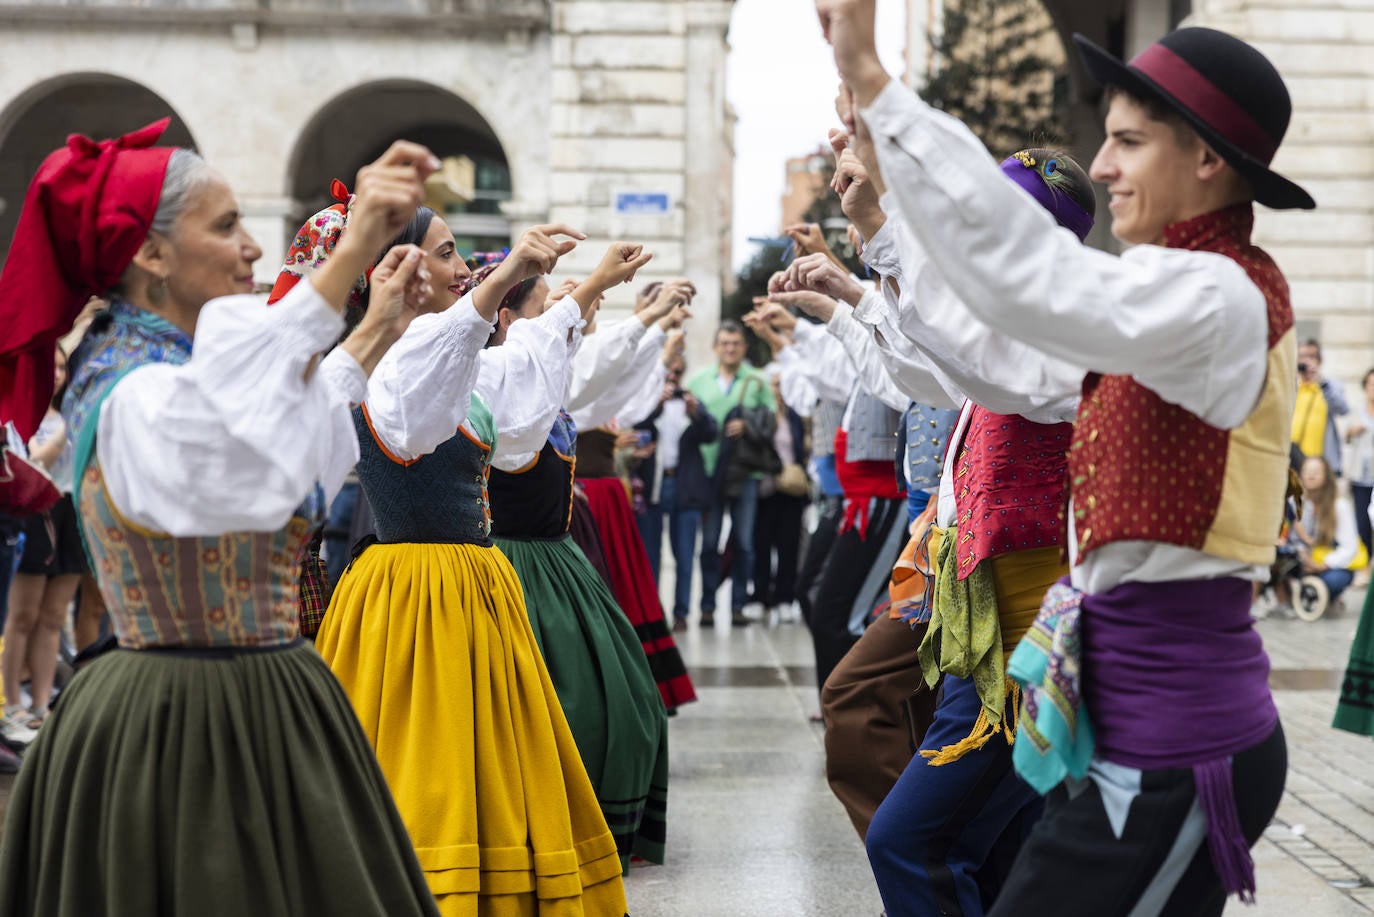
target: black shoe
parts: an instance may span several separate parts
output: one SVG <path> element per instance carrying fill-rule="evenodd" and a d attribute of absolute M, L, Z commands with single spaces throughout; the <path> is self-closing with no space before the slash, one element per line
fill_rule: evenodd
<path fill-rule="evenodd" d="M 744 614 L 741 610 L 737 609 L 732 612 L 731 623 L 733 627 L 747 627 L 754 623 L 754 620 Z"/>
<path fill-rule="evenodd" d="M 18 772 L 22 763 L 20 755 L 6 742 L 0 741 L 0 773 L 12 774 Z"/>
<path fill-rule="evenodd" d="M 709 628 L 714 626 L 713 610 L 709 611 L 703 609 L 700 614 L 699 623 L 700 627 L 705 628 Z"/>
<path fill-rule="evenodd" d="M 672 630 L 675 633 L 685 632 L 688 628 L 688 623 L 686 617 L 675 617 L 673 623 Z"/>

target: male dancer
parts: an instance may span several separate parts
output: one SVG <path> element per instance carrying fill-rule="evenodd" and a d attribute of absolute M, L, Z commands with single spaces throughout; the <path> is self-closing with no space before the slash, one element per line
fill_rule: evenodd
<path fill-rule="evenodd" d="M 1286 770 L 1286 749 L 1267 681 L 1268 661 L 1248 614 L 1253 583 L 1272 560 L 1285 491 L 1296 357 L 1287 284 L 1271 258 L 1250 243 L 1254 201 L 1276 208 L 1314 207 L 1309 194 L 1269 168 L 1292 111 L 1282 78 L 1262 54 L 1232 36 L 1206 29 L 1179 29 L 1125 65 L 1082 38 L 1077 39 L 1088 71 L 1112 88 L 1105 141 L 1091 171 L 1112 193 L 1113 233 L 1136 247 L 1119 257 L 1083 248 L 1049 227 L 1045 213 L 991 180 L 992 162 L 963 125 L 923 104 L 884 73 L 873 44 L 873 0 L 817 0 L 822 23 L 874 141 L 883 173 L 916 235 L 972 313 L 1000 331 L 1089 369 L 1070 454 L 1072 586 L 1055 587 L 1036 627 L 1043 658 L 1012 661 L 1028 683 L 1032 742 L 1018 742 L 1018 768 L 1040 786 L 1068 776 L 1050 795 L 1046 816 L 1024 849 L 993 913 L 1155 914 L 1187 907 L 1190 913 L 1220 914 L 1228 892 L 1254 894 L 1253 864 L 1247 851 L 1277 807 Z M 1070 652 L 1081 638 L 1081 669 Z"/>

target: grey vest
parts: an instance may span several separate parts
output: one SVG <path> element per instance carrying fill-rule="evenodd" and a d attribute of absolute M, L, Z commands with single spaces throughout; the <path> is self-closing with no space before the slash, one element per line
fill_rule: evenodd
<path fill-rule="evenodd" d="M 898 433 L 901 428 L 901 413 L 892 409 L 875 396 L 856 386 L 846 410 L 848 421 L 846 428 L 847 438 L 846 461 L 892 461 L 896 454 Z"/>

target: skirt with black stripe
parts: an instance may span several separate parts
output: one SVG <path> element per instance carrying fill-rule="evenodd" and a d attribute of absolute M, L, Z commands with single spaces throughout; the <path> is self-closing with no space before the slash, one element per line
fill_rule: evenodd
<path fill-rule="evenodd" d="M 1352 645 L 1333 723 L 1333 727 L 1368 736 L 1374 736 L 1374 587 L 1367 594 L 1357 631 Z"/>
<path fill-rule="evenodd" d="M 654 863 L 663 863 L 668 769 L 667 717 L 646 658 L 635 633 L 607 588 L 578 547 L 567 536 L 556 540 L 498 539 L 498 545 L 512 563 L 523 588 L 529 620 L 598 800 L 616 842 L 624 869 L 632 854 Z"/>
<path fill-rule="evenodd" d="M 696 699 L 695 691 L 662 609 L 651 567 L 623 485 L 617 477 L 581 479 L 603 548 L 614 597 L 634 628 L 643 647 L 665 706 L 669 711 Z"/>

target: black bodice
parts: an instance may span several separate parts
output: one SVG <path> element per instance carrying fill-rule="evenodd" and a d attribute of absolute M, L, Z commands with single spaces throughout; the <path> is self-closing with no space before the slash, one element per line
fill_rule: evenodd
<path fill-rule="evenodd" d="M 490 517 L 487 488 L 490 449 L 461 429 L 432 452 L 412 461 L 402 461 L 387 453 L 374 435 L 363 406 L 353 410 L 361 454 L 356 471 L 375 517 L 377 537 L 380 543 L 464 543 L 490 545 Z"/>
<path fill-rule="evenodd" d="M 573 479 L 576 462 L 573 457 L 561 454 L 552 442 L 546 442 L 533 465 L 520 472 L 491 471 L 489 485 L 493 521 L 492 533 L 495 537 L 522 538 L 557 538 L 569 531 L 573 494 Z"/>

